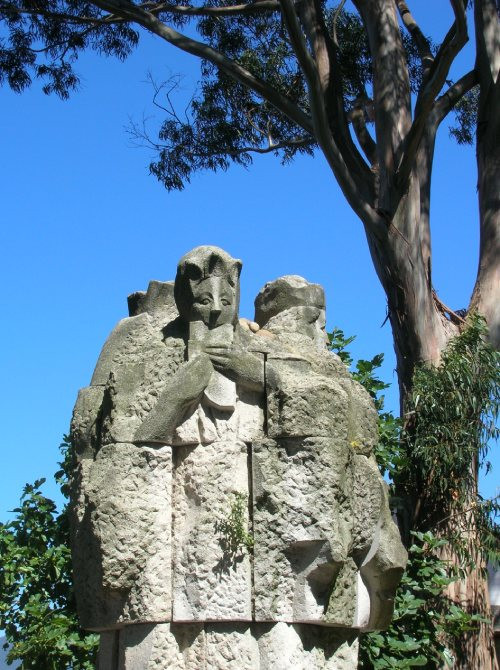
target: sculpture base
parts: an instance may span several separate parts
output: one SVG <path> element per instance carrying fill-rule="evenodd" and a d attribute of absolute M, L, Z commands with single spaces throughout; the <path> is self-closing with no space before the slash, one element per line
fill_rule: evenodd
<path fill-rule="evenodd" d="M 321 670 L 353 670 L 357 669 L 358 646 L 357 631 L 303 624 L 271 623 L 240 623 L 234 622 L 212 623 L 181 623 L 141 624 L 131 625 L 119 630 L 102 633 L 97 670 Z"/>

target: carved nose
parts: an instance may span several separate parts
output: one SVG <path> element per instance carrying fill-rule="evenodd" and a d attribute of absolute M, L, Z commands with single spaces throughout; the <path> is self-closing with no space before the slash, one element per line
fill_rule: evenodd
<path fill-rule="evenodd" d="M 222 308 L 221 302 L 219 300 L 215 299 L 212 306 L 211 313 L 213 316 L 217 316 L 221 314 Z"/>
<path fill-rule="evenodd" d="M 215 308 L 210 311 L 210 321 L 213 326 L 217 325 L 218 320 L 221 313 L 221 309 L 217 309 Z"/>

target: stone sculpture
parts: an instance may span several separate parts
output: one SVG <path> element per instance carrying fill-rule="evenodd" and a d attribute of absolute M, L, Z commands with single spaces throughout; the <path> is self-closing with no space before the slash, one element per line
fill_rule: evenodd
<path fill-rule="evenodd" d="M 80 390 L 72 419 L 72 439 L 76 456 L 72 501 L 72 545 L 77 603 L 82 626 L 101 633 L 100 670 L 189 669 L 288 670 L 355 669 L 358 631 L 387 627 L 392 613 L 394 594 L 407 558 L 390 515 L 386 489 L 371 453 L 377 439 L 377 416 L 370 397 L 326 346 L 324 294 L 322 288 L 293 275 L 268 283 L 257 296 L 255 321 L 238 320 L 240 262 L 216 247 L 196 247 L 179 261 L 175 282 L 151 282 L 147 291 L 129 296 L 129 316 L 116 326 L 102 349 L 90 386 Z"/>

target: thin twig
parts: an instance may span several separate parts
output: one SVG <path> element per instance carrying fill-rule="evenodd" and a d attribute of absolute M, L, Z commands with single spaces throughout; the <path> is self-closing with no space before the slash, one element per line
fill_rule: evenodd
<path fill-rule="evenodd" d="M 33 9 L 22 7 L 19 8 L 11 5 L 6 5 L 0 2 L 0 12 L 4 12 L 8 14 L 29 15 L 43 17 L 55 20 L 63 21 L 67 23 L 101 25 L 111 25 L 125 22 L 126 20 L 113 14 L 102 17 L 96 17 L 76 16 L 71 14 L 56 12 L 52 12 L 41 9 Z"/>
<path fill-rule="evenodd" d="M 259 95 L 307 132 L 313 133 L 311 119 L 295 103 L 248 70 L 210 46 L 179 32 L 173 28 L 165 24 L 152 13 L 130 3 L 113 0 L 92 0 L 98 7 L 112 13 L 117 13 L 150 31 L 181 50 L 209 61 L 234 80 L 242 84 Z"/>

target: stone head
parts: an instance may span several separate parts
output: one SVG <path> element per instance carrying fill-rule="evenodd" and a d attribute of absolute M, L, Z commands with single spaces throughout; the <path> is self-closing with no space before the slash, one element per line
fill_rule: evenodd
<path fill-rule="evenodd" d="M 212 246 L 201 246 L 194 249 L 181 258 L 178 265 L 174 289 L 174 296 L 179 313 L 186 322 L 201 321 L 210 329 L 226 324 L 235 324 L 238 318 L 239 296 L 239 280 L 242 264 L 240 260 L 233 258 L 222 249 Z"/>
<path fill-rule="evenodd" d="M 324 290 L 320 285 L 310 283 L 302 277 L 295 275 L 286 275 L 266 284 L 259 293 L 255 301 L 255 320 L 261 328 L 276 331 L 300 334 L 314 341 L 320 348 L 324 347 L 327 341 L 325 330 L 326 323 Z"/>

